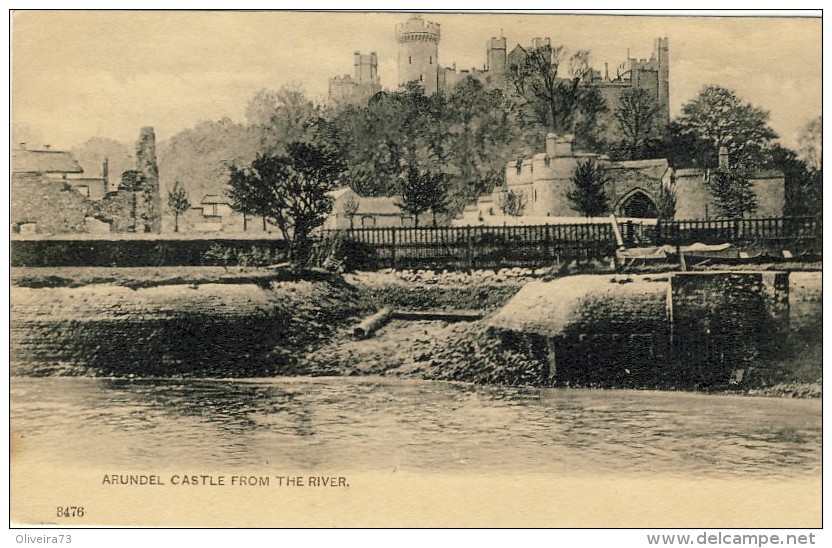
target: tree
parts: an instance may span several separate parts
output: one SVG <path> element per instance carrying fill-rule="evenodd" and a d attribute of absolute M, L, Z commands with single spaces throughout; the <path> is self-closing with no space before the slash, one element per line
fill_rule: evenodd
<path fill-rule="evenodd" d="M 528 50 L 522 48 L 523 54 L 521 61 L 509 65 L 508 74 L 514 88 L 521 124 L 528 127 L 536 125 L 544 129 L 538 140 L 542 140 L 546 132 L 565 133 L 575 133 L 580 116 L 594 120 L 595 115 L 605 107 L 596 89 L 590 82 L 589 52 L 583 49 L 570 54 L 564 46 L 553 47 L 548 45 Z M 590 130 L 594 124 L 588 123 L 581 126 Z M 578 135 L 578 140 L 582 142 L 586 136 Z M 564 64 L 569 66 L 564 70 Z"/>
<path fill-rule="evenodd" d="M 671 181 L 670 185 L 661 184 L 658 191 L 656 204 L 659 220 L 672 221 L 675 217 L 677 205 L 677 196 L 675 186 L 675 181 Z"/>
<path fill-rule="evenodd" d="M 267 219 L 274 206 L 272 202 L 272 192 L 269 185 L 254 169 L 254 162 L 251 167 L 245 167 L 239 168 L 233 164 L 229 166 L 228 187 L 227 193 L 230 200 L 232 209 L 243 214 L 244 218 L 244 231 L 247 230 L 247 215 L 261 216 L 263 232 L 267 230 Z M 258 155 L 255 160 L 264 172 L 262 156 Z"/>
<path fill-rule="evenodd" d="M 750 171 L 746 166 L 738 165 L 713 172 L 706 182 L 706 186 L 712 196 L 719 215 L 731 219 L 740 219 L 746 214 L 756 212 L 757 202 Z"/>
<path fill-rule="evenodd" d="M 444 175 L 440 173 L 423 171 L 414 166 L 409 166 L 401 180 L 399 191 L 399 199 L 395 205 L 414 216 L 414 223 L 417 227 L 420 215 L 432 209 L 435 213 L 442 208 L 442 199 L 440 195 L 445 192 Z"/>
<path fill-rule="evenodd" d="M 588 217 L 603 215 L 608 211 L 608 198 L 604 188 L 610 179 L 605 167 L 590 158 L 585 161 L 579 161 L 572 177 L 573 188 L 567 192 L 567 198 L 575 209 Z"/>
<path fill-rule="evenodd" d="M 682 106 L 682 115 L 672 124 L 671 145 L 680 162 L 705 167 L 717 166 L 718 149 L 723 145 L 727 148 L 732 164 L 739 164 L 750 167 L 760 166 L 769 163 L 771 142 L 778 136 L 768 125 L 769 112 L 747 103 L 743 103 L 732 90 L 713 85 L 704 87 L 696 98 Z"/>
<path fill-rule="evenodd" d="M 175 220 L 174 232 L 178 232 L 178 220 L 179 216 L 189 210 L 191 206 L 186 189 L 185 189 L 177 179 L 168 194 L 168 207 L 173 212 Z"/>
<path fill-rule="evenodd" d="M 230 166 L 235 165 L 240 166 L 247 165 L 252 161 L 259 150 L 259 139 L 254 131 L 227 118 L 218 120 L 198 122 L 195 126 L 181 131 L 159 146 L 158 162 L 161 191 L 163 197 L 169 191 L 174 181 L 179 181 L 191 197 L 199 203 L 208 194 L 220 195 L 226 192 Z"/>
<path fill-rule="evenodd" d="M 248 104 L 246 110 L 246 117 L 249 129 L 253 131 L 259 140 L 258 150 L 265 153 L 276 154 L 285 153 L 287 143 L 298 141 L 310 141 L 314 138 L 321 115 L 320 109 L 306 95 L 302 85 L 294 82 L 275 91 L 260 90 Z"/>
<path fill-rule="evenodd" d="M 351 106 L 341 109 L 331 122 L 321 124 L 322 140 L 334 149 L 340 150 L 347 167 L 346 176 L 355 191 L 363 196 L 390 196 L 395 194 L 408 166 L 413 165 L 424 171 L 441 171 L 443 153 L 442 124 L 444 97 L 440 94 L 425 96 L 423 87 L 411 82 L 402 91 L 391 93 L 379 93 L 363 107 Z"/>
<path fill-rule="evenodd" d="M 819 116 L 808 123 L 801 132 L 799 138 L 799 148 L 798 150 L 800 159 L 804 161 L 809 169 L 816 171 L 822 170 L 822 116 Z"/>
<path fill-rule="evenodd" d="M 232 166 L 232 175 L 230 182 L 232 196 L 239 187 L 240 202 L 233 198 L 233 207 L 243 207 L 251 211 L 255 210 L 278 227 L 289 246 L 289 258 L 293 265 L 302 266 L 306 264 L 311 250 L 310 235 L 313 229 L 322 225 L 327 215 L 332 211 L 333 199 L 328 193 L 336 187 L 344 166 L 337 154 L 324 147 L 304 142 L 291 142 L 286 147 L 286 153 L 281 155 L 258 154 L 248 169 L 242 169 Z"/>
<path fill-rule="evenodd" d="M 345 200 L 342 205 L 342 210 L 349 220 L 351 231 L 354 227 L 354 217 L 358 210 L 360 203 L 358 197 L 354 194 L 350 194 Z"/>
<path fill-rule="evenodd" d="M 527 204 L 527 198 L 525 193 L 509 190 L 500 193 L 498 200 L 498 206 L 505 215 L 518 217 L 523 215 Z"/>
<path fill-rule="evenodd" d="M 776 144 L 772 149 L 772 165 L 783 172 L 785 180 L 785 194 L 784 215 L 792 216 L 818 215 L 822 213 L 823 192 L 822 183 L 822 169 L 815 170 L 809 167 L 805 161 L 798 158 L 798 154 L 787 148 Z"/>
<path fill-rule="evenodd" d="M 516 155 L 522 147 L 519 128 L 513 118 L 509 116 L 507 101 L 501 90 L 487 88 L 474 78 L 466 78 L 454 87 L 444 104 L 443 114 L 439 121 L 441 137 L 444 142 L 442 147 L 444 172 L 449 175 L 449 208 L 458 211 L 481 195 L 491 193 L 495 186 L 502 183 L 506 163 Z"/>
<path fill-rule="evenodd" d="M 620 138 L 619 144 L 625 159 L 634 160 L 644 158 L 648 143 L 654 136 L 654 122 L 659 111 L 657 104 L 645 89 L 632 87 L 623 91 L 620 97 L 618 108 L 613 112 Z"/>

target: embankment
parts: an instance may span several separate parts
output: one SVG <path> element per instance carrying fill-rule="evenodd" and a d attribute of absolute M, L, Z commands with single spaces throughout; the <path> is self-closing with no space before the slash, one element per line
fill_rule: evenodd
<path fill-rule="evenodd" d="M 487 274 L 456 279 L 426 273 L 413 281 L 396 274 L 361 274 L 310 280 L 276 280 L 273 272 L 171 273 L 134 280 L 118 269 L 76 276 L 66 272 L 49 272 L 46 281 L 35 270 L 15 273 L 11 293 L 11 375 L 180 376 L 233 377 L 284 375 L 356 375 L 379 374 L 497 384 L 552 384 L 552 365 L 546 353 L 523 339 L 508 340 L 495 329 L 494 315 L 528 283 L 528 277 Z M 763 394 L 818 395 L 819 389 L 805 387 L 821 379 L 821 272 L 791 273 L 789 297 L 789 332 L 783 339 L 780 354 L 755 365 L 757 372 L 733 388 Z M 569 323 L 606 332 L 639 329 L 646 333 L 661 330 L 666 313 L 667 279 L 656 275 L 648 282 L 635 283 L 630 276 L 591 277 L 624 298 L 597 298 L 589 308 L 598 314 Z M 368 341 L 353 341 L 349 331 L 354 322 L 383 306 L 414 310 L 480 310 L 490 315 L 484 321 L 465 323 L 394 321 Z M 572 386 L 652 386 L 648 371 L 626 370 L 613 379 L 603 367 L 595 368 L 601 382 L 563 382 Z M 661 356 L 660 347 L 637 336 L 622 343 L 644 363 L 656 363 L 640 358 Z M 551 299 L 548 315 L 570 310 L 568 295 L 560 293 Z M 542 322 L 540 313 L 529 303 L 520 307 L 525 323 Z M 604 363 L 582 357 L 582 362 L 594 366 Z M 688 388 L 663 382 L 666 388 Z"/>
<path fill-rule="evenodd" d="M 299 358 L 314 349 L 334 334 L 337 326 L 372 311 L 372 305 L 359 290 L 333 278 L 328 281 L 307 281 L 225 284 L 175 284 L 133 289 L 119 285 L 97 284 L 74 287 L 41 288 L 11 287 L 11 375 L 178 376 L 204 376 L 237 377 L 305 374 L 299 367 Z"/>

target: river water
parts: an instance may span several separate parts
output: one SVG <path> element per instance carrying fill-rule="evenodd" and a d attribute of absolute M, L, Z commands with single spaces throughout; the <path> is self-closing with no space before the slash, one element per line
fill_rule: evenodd
<path fill-rule="evenodd" d="M 503 473 L 561 473 L 573 476 L 602 474 L 756 478 L 820 476 L 821 466 L 821 401 L 650 391 L 513 388 L 373 377 L 230 380 L 113 379 L 53 377 L 49 378 L 11 378 L 11 432 L 13 447 L 25 448 L 27 457 L 45 464 L 71 462 L 101 469 L 205 468 L 229 470 L 269 467 L 302 471 L 338 470 Z"/>

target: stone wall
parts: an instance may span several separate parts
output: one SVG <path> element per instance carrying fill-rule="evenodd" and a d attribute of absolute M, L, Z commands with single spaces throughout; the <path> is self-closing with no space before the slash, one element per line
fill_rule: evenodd
<path fill-rule="evenodd" d="M 116 192 L 112 192 L 108 194 L 100 201 L 93 203 L 94 215 L 97 219 L 109 223 L 112 232 L 136 232 L 137 222 L 137 212 L 139 197 L 137 192 L 123 189 Z"/>
<path fill-rule="evenodd" d="M 777 340 L 784 341 L 788 328 L 789 307 L 788 302 L 788 272 L 698 272 L 675 274 L 671 280 L 671 344 L 672 362 L 688 378 L 701 385 L 724 381 L 734 374 L 744 375 L 746 370 L 754 366 L 755 360 L 772 349 Z"/>
<path fill-rule="evenodd" d="M 301 373 L 296 366 L 312 345 L 326 339 L 342 324 L 364 314 L 369 307 L 356 292 L 333 282 L 275 282 L 268 287 L 246 284 L 171 285 L 137 289 L 99 284 L 75 288 L 12 288 L 10 338 L 11 376 L 77 375 L 196 376 L 229 377 L 288 375 Z"/>
<path fill-rule="evenodd" d="M 152 127 L 142 127 L 136 146 L 136 168 L 143 175 L 142 188 L 139 198 L 136 217 L 142 221 L 143 226 L 141 231 L 156 233 L 161 232 L 161 220 L 162 210 L 156 152 L 155 135 Z"/>
<path fill-rule="evenodd" d="M 757 358 L 773 351 L 786 339 L 789 319 L 788 274 L 781 272 L 704 272 L 700 273 L 677 273 L 661 277 L 639 276 L 574 276 L 553 281 L 530 283 L 488 322 L 510 348 L 522 350 L 548 362 L 551 382 L 597 386 L 670 387 L 687 386 L 706 387 L 725 384 L 746 374 Z"/>
<path fill-rule="evenodd" d="M 23 224 L 35 223 L 37 233 L 45 234 L 66 233 L 86 233 L 84 219 L 92 213 L 92 202 L 61 180 L 53 180 L 39 174 L 13 174 L 11 188 L 11 216 L 10 221 L 13 229 Z"/>

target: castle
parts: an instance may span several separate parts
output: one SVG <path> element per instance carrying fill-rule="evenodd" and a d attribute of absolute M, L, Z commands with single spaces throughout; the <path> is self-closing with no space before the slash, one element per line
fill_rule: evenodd
<path fill-rule="evenodd" d="M 380 80 L 378 74 L 378 60 L 376 51 L 367 55 L 354 51 L 354 77 L 349 75 L 337 76 L 329 79 L 329 101 L 339 104 L 353 104 L 366 103 L 370 97 L 381 90 Z"/>
<path fill-rule="evenodd" d="M 533 38 L 530 47 L 516 45 L 509 53 L 505 36 L 490 38 L 486 44 L 486 62 L 481 69 L 475 68 L 458 70 L 455 63 L 448 67 L 439 64 L 440 24 L 415 15 L 395 26 L 395 34 L 398 45 L 398 87 L 410 82 L 418 82 L 428 95 L 447 92 L 466 78 L 474 78 L 490 88 L 508 89 L 511 84 L 508 74 L 510 67 L 523 61 L 529 50 L 552 45 L 549 38 Z M 669 46 L 667 37 L 655 39 L 651 59 L 628 58 L 616 67 L 615 77 L 610 77 L 609 66 L 605 64 L 604 74 L 592 69 L 586 78 L 586 83 L 597 86 L 608 107 L 614 110 L 623 91 L 633 88 L 647 90 L 656 103 L 663 125 L 669 124 Z M 368 98 L 381 89 L 377 71 L 378 61 L 375 51 L 366 56 L 356 51 L 354 55 L 355 76 L 337 76 L 329 80 L 329 99 L 336 103 L 365 103 Z"/>
<path fill-rule="evenodd" d="M 676 197 L 675 219 L 707 219 L 717 216 L 717 209 L 707 186 L 713 170 L 700 168 L 680 169 L 671 167 L 666 158 L 629 161 L 611 161 L 604 155 L 574 150 L 572 135 L 561 136 L 551 133 L 546 138 L 545 151 L 507 164 L 505 172 L 505 186 L 496 186 L 491 194 L 480 196 L 476 203 L 467 206 L 453 224 L 458 225 L 548 224 L 562 222 L 565 218 L 573 221 L 583 216 L 566 197 L 573 187 L 572 178 L 579 163 L 592 159 L 606 170 L 607 178 L 604 190 L 609 200 L 609 211 L 623 218 L 657 218 L 659 197 L 662 188 L 671 190 Z M 759 217 L 778 217 L 782 215 L 785 202 L 785 182 L 783 173 L 777 170 L 757 170 L 751 177 L 752 188 L 758 203 L 755 215 Z M 501 203 L 508 191 L 522 197 L 523 206 L 520 215 L 513 217 L 502 212 Z M 730 164 L 727 151 L 723 146 L 719 152 L 719 169 L 728 169 Z"/>

